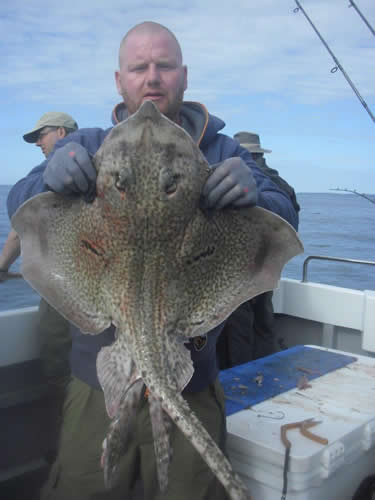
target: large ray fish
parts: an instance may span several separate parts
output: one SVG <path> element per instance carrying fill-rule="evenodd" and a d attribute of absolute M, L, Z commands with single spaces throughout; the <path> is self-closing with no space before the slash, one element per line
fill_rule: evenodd
<path fill-rule="evenodd" d="M 97 173 L 97 196 L 91 205 L 80 199 L 71 200 L 53 193 L 40 194 L 23 204 L 12 219 L 13 226 L 21 238 L 24 276 L 38 292 L 62 314 L 85 332 L 97 335 L 112 323 L 116 326 L 116 340 L 110 347 L 102 348 L 97 361 L 98 376 L 104 392 L 107 411 L 112 420 L 102 458 L 106 484 L 111 485 L 116 478 L 116 466 L 130 436 L 143 384 L 147 385 L 160 488 L 165 491 L 168 480 L 168 465 L 170 460 L 169 429 L 172 421 L 179 427 L 222 483 L 233 500 L 249 499 L 249 494 L 229 463 L 183 398 L 181 392 L 192 377 L 193 369 L 190 353 L 184 345 L 188 338 L 204 334 L 219 324 L 242 302 L 277 285 L 283 265 L 303 249 L 292 227 L 279 217 L 261 208 L 220 210 L 207 213 L 200 208 L 200 194 L 211 169 L 197 146 L 185 131 L 161 114 L 151 101 L 146 101 L 136 113 L 111 131 L 93 159 Z"/>

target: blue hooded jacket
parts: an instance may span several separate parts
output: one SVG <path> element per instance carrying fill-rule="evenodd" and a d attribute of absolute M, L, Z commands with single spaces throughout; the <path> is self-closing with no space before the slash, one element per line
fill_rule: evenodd
<path fill-rule="evenodd" d="M 246 164 L 251 168 L 257 184 L 257 204 L 281 216 L 297 229 L 298 217 L 289 197 L 261 171 L 253 160 L 249 151 L 240 146 L 238 142 L 227 136 L 218 132 L 223 129 L 225 124 L 221 119 L 209 114 L 203 105 L 193 102 L 184 102 L 180 112 L 180 124 L 193 138 L 210 164 L 215 164 L 232 157 L 241 157 Z M 50 190 L 43 180 L 43 173 L 49 160 L 56 150 L 69 142 L 77 142 L 86 148 L 90 155 L 94 155 L 111 129 L 90 128 L 77 130 L 65 138 L 57 142 L 53 151 L 43 163 L 33 169 L 27 176 L 16 183 L 9 193 L 7 203 L 9 218 L 13 215 L 20 205 L 32 196 Z M 71 362 L 72 374 L 93 387 L 100 389 L 96 371 L 96 361 L 97 355 L 101 348 L 111 344 L 114 340 L 114 327 L 110 327 L 100 334 L 95 336 L 84 334 L 75 326 L 71 324 L 72 343 Z M 194 368 L 194 375 L 184 391 L 193 392 L 201 391 L 217 377 L 218 371 L 216 356 L 216 341 L 223 328 L 224 323 L 214 329 L 202 338 L 192 339 L 186 347 L 190 350 Z M 115 125 L 127 118 L 128 114 L 124 103 L 120 103 L 115 108 L 112 114 L 112 120 Z"/>

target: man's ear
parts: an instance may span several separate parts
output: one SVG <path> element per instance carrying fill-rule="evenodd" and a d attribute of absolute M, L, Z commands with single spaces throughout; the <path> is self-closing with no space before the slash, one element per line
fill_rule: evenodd
<path fill-rule="evenodd" d="M 183 66 L 184 72 L 184 92 L 187 89 L 188 85 L 188 70 L 186 65 Z"/>
<path fill-rule="evenodd" d="M 64 138 L 67 134 L 64 128 L 65 127 L 59 127 L 57 130 L 58 139 L 60 139 Z"/>
<path fill-rule="evenodd" d="M 115 73 L 115 81 L 117 90 L 120 95 L 124 94 L 123 93 L 122 89 L 121 80 L 120 71 L 116 70 Z"/>

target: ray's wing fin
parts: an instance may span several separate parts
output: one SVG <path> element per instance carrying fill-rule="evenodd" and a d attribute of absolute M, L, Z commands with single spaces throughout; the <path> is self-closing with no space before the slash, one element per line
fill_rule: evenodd
<path fill-rule="evenodd" d="M 253 297 L 276 287 L 283 267 L 288 260 L 303 251 L 303 247 L 293 227 L 282 218 L 260 207 L 239 210 L 227 209 L 209 213 L 199 212 L 187 228 L 183 243 L 177 256 L 183 275 L 180 279 L 184 285 L 184 289 L 191 299 L 186 316 L 190 324 L 185 332 L 189 336 L 202 335 L 226 319 L 240 304 Z"/>
<path fill-rule="evenodd" d="M 35 290 L 60 313 L 84 331 L 91 333 L 99 333 L 110 325 L 111 320 L 106 314 L 102 304 L 107 290 L 100 285 L 109 262 L 104 243 L 99 239 L 102 231 L 99 211 L 95 209 L 96 199 L 93 204 L 88 204 L 80 199 L 68 199 L 57 194 L 48 192 L 35 196 L 23 204 L 12 218 L 12 225 L 21 239 L 22 265 L 22 274 Z"/>

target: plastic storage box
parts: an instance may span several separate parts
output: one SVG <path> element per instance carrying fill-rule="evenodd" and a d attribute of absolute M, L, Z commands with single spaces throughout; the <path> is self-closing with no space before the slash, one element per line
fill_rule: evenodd
<path fill-rule="evenodd" d="M 300 346 L 274 355 L 222 372 L 221 377 L 230 414 L 227 418 L 228 436 L 228 452 L 234 468 L 248 486 L 253 500 L 278 500 L 282 499 L 284 461 L 286 449 L 281 440 L 280 431 L 282 425 L 313 418 L 321 423 L 309 429 L 313 433 L 328 439 L 328 444 L 322 445 L 303 436 L 298 429 L 288 431 L 287 436 L 291 443 L 290 458 L 287 474 L 287 500 L 350 500 L 364 478 L 375 473 L 375 359 L 357 355 L 353 358 L 346 353 L 310 346 Z M 233 404 L 245 409 L 233 408 Z M 335 363 L 342 367 L 335 368 Z"/>

